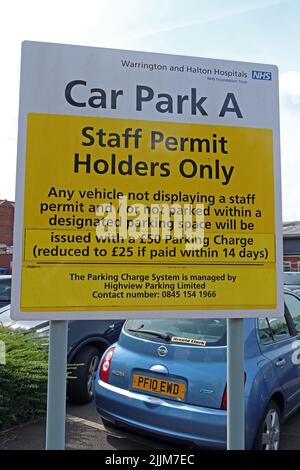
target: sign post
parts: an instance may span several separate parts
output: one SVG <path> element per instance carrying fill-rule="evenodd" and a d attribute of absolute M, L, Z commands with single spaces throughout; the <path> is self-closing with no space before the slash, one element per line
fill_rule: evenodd
<path fill-rule="evenodd" d="M 55 321 L 94 319 L 161 318 L 228 318 L 228 359 L 228 448 L 244 448 L 243 415 L 243 318 L 283 316 L 280 155 L 278 93 L 278 69 L 272 65 L 33 42 L 24 42 L 22 49 L 15 232 L 12 315 L 13 319 L 41 319 Z M 59 368 L 55 347 L 50 354 L 48 420 L 48 447 L 62 446 L 65 384 L 65 325 L 52 323 L 52 344 L 60 344 L 62 362 Z M 53 376 L 59 383 L 60 408 L 53 409 Z M 60 428 L 59 441 L 53 442 L 52 435 Z"/>
<path fill-rule="evenodd" d="M 50 322 L 49 362 L 48 371 L 47 415 L 46 432 L 46 450 L 63 450 L 65 447 L 65 428 L 66 406 L 66 387 L 67 365 L 67 349 L 68 321 L 63 321 L 55 320 Z"/>
<path fill-rule="evenodd" d="M 244 327 L 242 318 L 231 319 L 227 319 L 227 450 L 244 450 L 245 446 L 245 411 L 244 388 L 245 381 L 244 372 Z"/>

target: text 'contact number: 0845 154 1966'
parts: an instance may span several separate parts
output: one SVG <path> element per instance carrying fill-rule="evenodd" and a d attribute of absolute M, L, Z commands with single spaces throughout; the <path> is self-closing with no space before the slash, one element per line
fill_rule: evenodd
<path fill-rule="evenodd" d="M 204 298 L 214 298 L 217 296 L 217 292 L 215 291 L 202 290 L 198 291 L 187 290 L 185 291 L 162 291 L 161 295 L 163 296 L 161 297 L 174 297 L 178 298 L 182 296 L 185 298 L 197 297 Z"/>

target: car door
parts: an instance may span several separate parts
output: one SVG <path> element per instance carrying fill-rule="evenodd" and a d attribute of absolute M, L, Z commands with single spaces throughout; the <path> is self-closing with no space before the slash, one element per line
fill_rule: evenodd
<path fill-rule="evenodd" d="M 284 295 L 285 299 L 285 303 L 293 324 L 295 331 L 295 336 L 293 340 L 292 347 L 292 362 L 294 365 L 296 372 L 296 378 L 297 390 L 295 396 L 295 406 L 300 406 L 300 300 L 297 296 L 292 293 L 286 292 Z"/>
<path fill-rule="evenodd" d="M 298 367 L 293 363 L 292 358 L 294 351 L 292 344 L 295 340 L 295 331 L 289 313 L 285 307 L 285 316 L 278 318 L 270 318 L 259 321 L 265 323 L 264 329 L 264 333 L 266 340 L 269 335 L 269 340 L 261 341 L 261 348 L 264 356 L 271 360 L 274 366 L 274 369 L 284 394 L 285 404 L 286 402 L 285 414 L 290 414 L 297 405 L 299 397 L 299 374 Z"/>

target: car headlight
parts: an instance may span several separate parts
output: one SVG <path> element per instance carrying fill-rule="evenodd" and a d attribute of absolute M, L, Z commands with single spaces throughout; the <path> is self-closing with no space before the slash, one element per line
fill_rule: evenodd
<path fill-rule="evenodd" d="M 22 323 L 21 325 L 17 323 L 10 323 L 3 325 L 6 326 L 11 329 L 15 331 L 22 332 L 30 332 L 31 328 L 31 326 L 24 326 Z"/>
<path fill-rule="evenodd" d="M 36 336 L 38 336 L 40 338 L 49 338 L 50 329 L 49 326 L 45 326 L 47 327 L 41 328 L 36 330 Z"/>

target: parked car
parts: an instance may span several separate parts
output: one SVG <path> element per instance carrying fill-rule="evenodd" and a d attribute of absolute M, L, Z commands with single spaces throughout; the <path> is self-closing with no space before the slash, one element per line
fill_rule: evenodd
<path fill-rule="evenodd" d="M 11 280 L 12 276 L 10 275 L 0 275 L 0 308 L 1 308 L 11 303 Z"/>
<path fill-rule="evenodd" d="M 284 285 L 289 289 L 293 291 L 299 296 L 300 296 L 300 272 L 284 272 Z"/>
<path fill-rule="evenodd" d="M 124 321 L 120 320 L 86 320 L 82 321 L 76 320 L 68 322 L 68 363 L 78 365 L 75 370 L 72 370 L 72 374 L 77 379 L 70 379 L 68 386 L 68 397 L 73 403 L 83 404 L 92 401 L 94 397 L 94 381 L 99 363 L 99 359 L 105 349 L 118 339 Z M 49 331 L 49 321 L 15 321 L 10 318 L 10 304 L 0 310 L 0 325 L 8 327 L 15 330 L 24 331 L 34 331 L 41 338 L 45 338 L 45 342 L 48 343 Z"/>
<path fill-rule="evenodd" d="M 9 273 L 9 272 L 8 268 L 4 268 L 0 267 L 0 276 L 3 275 L 8 275 Z"/>
<path fill-rule="evenodd" d="M 101 360 L 95 384 L 96 407 L 105 424 L 122 427 L 158 437 L 175 440 L 180 443 L 207 448 L 226 448 L 227 398 L 226 375 L 226 319 L 171 319 L 129 320 L 124 325 L 118 342 L 107 349 Z M 285 310 L 283 318 L 265 319 L 244 319 L 246 449 L 278 449 L 280 445 L 281 423 L 294 413 L 300 406 L 300 299 L 291 292 L 285 290 Z"/>

